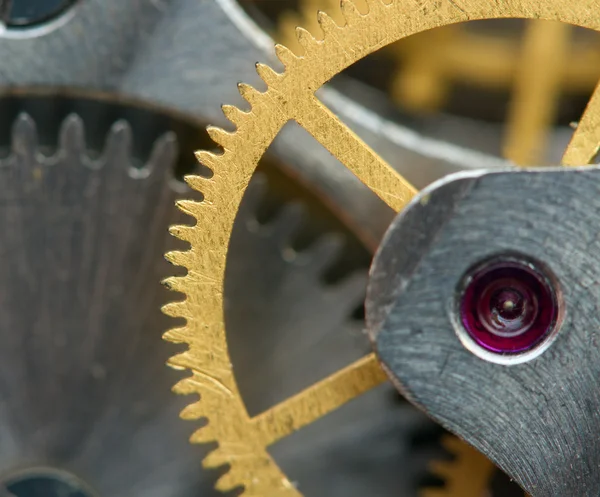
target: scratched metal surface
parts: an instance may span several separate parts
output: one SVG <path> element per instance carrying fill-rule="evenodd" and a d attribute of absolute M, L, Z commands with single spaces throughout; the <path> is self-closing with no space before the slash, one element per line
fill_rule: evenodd
<path fill-rule="evenodd" d="M 369 327 L 381 358 L 399 388 L 438 421 L 489 456 L 533 496 L 596 496 L 600 487 L 600 451 L 594 441 L 600 428 L 597 414 L 600 404 L 597 388 L 600 360 L 597 342 L 600 267 L 597 260 L 600 169 L 555 169 L 457 175 L 422 193 L 392 225 L 372 267 L 367 306 Z M 542 355 L 523 364 L 507 366 L 484 361 L 462 347 L 450 320 L 456 288 L 466 270 L 481 259 L 508 252 L 521 253 L 545 264 L 557 277 L 563 292 L 566 317 L 556 340 Z"/>

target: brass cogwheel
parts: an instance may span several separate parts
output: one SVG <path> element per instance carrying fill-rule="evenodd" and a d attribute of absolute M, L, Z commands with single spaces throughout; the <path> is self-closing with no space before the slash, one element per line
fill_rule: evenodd
<path fill-rule="evenodd" d="M 231 106 L 223 106 L 224 113 L 237 128 L 233 133 L 214 127 L 209 128 L 210 135 L 223 149 L 221 154 L 204 151 L 197 154 L 199 160 L 214 172 L 211 178 L 191 176 L 186 179 L 192 187 L 204 194 L 204 201 L 180 201 L 179 208 L 197 220 L 194 226 L 174 226 L 171 233 L 192 245 L 189 251 L 169 252 L 166 257 L 174 264 L 188 268 L 187 276 L 166 279 L 167 286 L 186 295 L 185 300 L 165 305 L 164 312 L 173 317 L 186 319 L 186 325 L 165 333 L 166 340 L 189 345 L 188 350 L 170 359 L 170 366 L 192 373 L 173 388 L 178 394 L 197 394 L 201 398 L 181 412 L 184 419 L 208 418 L 207 425 L 194 432 L 191 441 L 197 443 L 218 441 L 218 447 L 205 458 L 204 465 L 209 468 L 228 464 L 231 469 L 218 480 L 217 488 L 227 490 L 242 486 L 246 496 L 301 496 L 267 452 L 268 446 L 339 407 L 346 402 L 386 380 L 375 355 L 371 354 L 300 393 L 254 417 L 249 417 L 239 392 L 228 352 L 223 307 L 223 288 L 228 242 L 242 197 L 259 160 L 284 125 L 291 120 L 298 123 L 345 165 L 395 211 L 401 210 L 416 193 L 415 189 L 335 116 L 315 95 L 316 90 L 338 73 L 365 56 L 404 37 L 433 28 L 469 20 L 513 17 L 551 19 L 600 30 L 600 0 L 569 2 L 561 0 L 395 0 L 385 3 L 381 0 L 368 0 L 368 13 L 362 15 L 350 0 L 343 0 L 341 6 L 346 24 L 340 27 L 327 14 L 319 13 L 319 22 L 325 37 L 319 41 L 303 29 L 298 28 L 298 38 L 306 54 L 297 56 L 283 46 L 276 46 L 276 53 L 285 67 L 283 74 L 259 63 L 256 70 L 269 88 L 262 93 L 245 84 L 239 84 L 240 93 L 252 106 L 248 113 Z M 563 159 L 566 164 L 587 164 L 597 152 L 600 141 L 600 92 L 595 93 Z"/>

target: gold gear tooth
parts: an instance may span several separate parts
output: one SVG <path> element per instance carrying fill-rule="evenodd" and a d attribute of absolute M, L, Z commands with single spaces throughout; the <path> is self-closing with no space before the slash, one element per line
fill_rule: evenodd
<path fill-rule="evenodd" d="M 187 305 L 187 301 L 178 301 L 165 304 L 162 308 L 162 312 L 167 315 L 171 317 L 176 318 L 184 317 L 189 310 Z"/>
<path fill-rule="evenodd" d="M 225 117 L 237 128 L 247 122 L 250 117 L 250 113 L 243 111 L 236 106 L 224 104 L 221 108 Z"/>
<path fill-rule="evenodd" d="M 179 200 L 175 203 L 179 210 L 188 215 L 197 219 L 202 215 L 203 204 L 207 202 L 205 201 Z M 194 181 L 194 178 L 199 178 L 201 177 L 189 175 L 185 177 L 186 182 Z"/>
<path fill-rule="evenodd" d="M 193 262 L 193 254 L 189 251 L 171 251 L 165 254 L 165 259 L 172 264 L 176 266 L 180 266 L 188 269 Z"/>
<path fill-rule="evenodd" d="M 191 375 L 187 377 L 183 378 L 179 381 L 172 387 L 172 391 L 180 395 L 184 396 L 191 395 L 195 395 L 199 396 L 196 388 L 193 383 L 193 379 Z M 181 411 L 183 412 L 188 408 L 197 404 L 201 400 L 197 400 L 192 402 Z M 198 416 L 189 419 L 199 419 L 203 416 Z M 183 370 L 188 371 L 184 368 Z"/>
<path fill-rule="evenodd" d="M 211 204 L 210 198 L 211 198 L 214 192 L 214 188 L 215 184 L 214 177 L 208 178 L 196 175 L 186 175 L 185 178 L 186 183 L 192 188 L 200 192 L 204 195 L 204 200 L 201 202 L 197 202 L 197 208 L 196 210 L 197 214 L 190 214 L 190 216 L 197 218 L 203 215 L 203 210 Z"/>
<path fill-rule="evenodd" d="M 239 83 L 238 88 L 240 95 L 253 107 L 259 105 L 261 98 L 263 94 L 256 89 L 251 85 L 244 83 Z"/>
<path fill-rule="evenodd" d="M 195 430 L 189 439 L 194 443 L 208 443 L 217 441 L 210 428 L 210 424 L 207 424 Z M 205 399 L 202 397 L 197 401 L 192 403 L 187 406 L 181 411 L 180 416 L 183 419 L 192 421 L 202 419 L 206 416 L 202 415 L 203 410 L 199 409 L 199 404 Z M 192 385 L 195 380 L 192 378 L 188 378 L 186 384 L 186 389 L 187 395 L 197 394 L 194 387 L 194 391 L 189 392 L 192 389 L 187 387 Z M 177 393 L 181 394 L 181 390 Z"/>
<path fill-rule="evenodd" d="M 187 242 L 191 242 L 195 237 L 195 231 L 194 226 L 184 225 L 174 225 L 169 228 L 169 233 L 180 240 Z"/>
<path fill-rule="evenodd" d="M 234 139 L 233 133 L 230 133 L 219 127 L 213 126 L 208 126 L 206 129 L 211 139 L 225 150 L 230 150 L 231 144 Z"/>
<path fill-rule="evenodd" d="M 169 290 L 181 293 L 184 293 L 185 287 L 189 282 L 188 282 L 186 277 L 182 277 L 172 276 L 174 277 L 164 278 L 163 283 Z"/>
<path fill-rule="evenodd" d="M 301 27 L 296 27 L 296 35 L 299 45 L 304 49 L 305 55 L 310 55 L 314 53 L 318 50 L 319 46 L 319 42 L 310 32 L 305 29 Z"/>
<path fill-rule="evenodd" d="M 193 334 L 187 326 L 180 326 L 182 327 L 172 329 L 163 334 L 163 338 L 169 342 L 179 344 L 185 343 L 187 345 L 194 341 L 195 338 Z M 179 363 L 184 360 L 180 356 L 182 354 L 176 354 L 178 355 L 171 356 L 167 362 L 168 364 L 176 369 L 182 369 L 185 365 Z"/>
<path fill-rule="evenodd" d="M 432 461 L 429 467 L 431 472 L 437 476 L 445 480 L 446 478 L 451 477 L 454 471 L 455 471 L 453 463 L 450 461 Z"/>
<path fill-rule="evenodd" d="M 163 339 L 172 343 L 179 344 L 183 343 L 187 343 L 188 335 L 186 334 L 188 330 L 186 327 L 179 327 L 177 328 L 173 328 L 169 330 L 163 334 Z"/>
<path fill-rule="evenodd" d="M 324 36 L 329 35 L 341 29 L 341 26 L 337 24 L 337 22 L 327 13 L 323 11 L 319 11 L 317 15 L 318 22 L 323 32 Z"/>
<path fill-rule="evenodd" d="M 195 157 L 201 164 L 210 169 L 216 174 L 219 170 L 220 159 L 223 157 L 223 153 L 219 155 L 209 151 L 203 150 L 195 152 Z M 194 174 L 192 177 L 202 178 Z"/>
<path fill-rule="evenodd" d="M 256 63 L 256 69 L 257 73 L 262 80 L 269 86 L 276 84 L 277 81 L 282 78 L 282 75 L 267 65 L 262 63 Z"/>
<path fill-rule="evenodd" d="M 464 443 L 460 439 L 455 436 L 449 435 L 445 435 L 441 441 L 442 446 L 450 453 L 456 455 L 460 454 L 464 449 Z"/>
<path fill-rule="evenodd" d="M 280 61 L 284 66 L 286 70 L 295 65 L 299 57 L 295 54 L 290 49 L 285 46 L 281 44 L 275 44 L 275 51 L 277 56 Z"/>

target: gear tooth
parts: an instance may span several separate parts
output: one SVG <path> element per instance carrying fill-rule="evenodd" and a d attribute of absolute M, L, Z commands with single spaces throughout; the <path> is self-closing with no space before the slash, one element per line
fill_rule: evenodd
<path fill-rule="evenodd" d="M 240 94 L 251 106 L 255 106 L 258 103 L 261 93 L 252 86 L 248 84 L 244 83 L 238 83 L 238 89 Z"/>
<path fill-rule="evenodd" d="M 172 317 L 177 318 L 189 315 L 189 310 L 186 301 L 178 301 L 176 302 L 172 302 L 165 304 L 162 308 L 162 312 L 166 315 Z"/>
<path fill-rule="evenodd" d="M 288 68 L 298 61 L 298 57 L 288 48 L 280 44 L 276 44 L 275 47 L 276 54 L 278 58 L 285 67 Z"/>
<path fill-rule="evenodd" d="M 175 165 L 179 150 L 179 145 L 176 134 L 173 132 L 167 132 L 163 134 L 154 142 L 149 158 L 143 168 L 137 170 L 139 175 L 149 176 L 152 172 L 161 168 L 165 168 L 170 172 L 174 171 Z"/>
<path fill-rule="evenodd" d="M 278 73 L 269 66 L 261 63 L 256 63 L 256 70 L 261 79 L 269 86 L 271 86 L 281 79 L 282 75 Z"/>
<path fill-rule="evenodd" d="M 180 414 L 180 418 L 184 420 L 196 420 L 200 419 L 204 417 L 201 410 L 201 401 L 190 404 L 183 408 Z M 190 439 L 192 443 L 200 443 L 209 442 L 215 439 L 211 437 L 206 437 L 204 432 L 200 435 L 200 431 L 205 430 L 206 427 L 203 427 L 195 432 Z M 195 393 L 197 392 L 189 392 L 185 395 Z M 181 394 L 178 390 L 176 393 Z"/>
<path fill-rule="evenodd" d="M 296 27 L 296 34 L 299 44 L 303 47 L 307 54 L 315 51 L 318 47 L 319 42 L 310 32 L 305 29 L 301 27 Z"/>
<path fill-rule="evenodd" d="M 230 492 L 239 485 L 239 477 L 230 469 L 229 471 L 220 476 L 215 485 L 216 489 L 221 492 Z M 228 461 L 221 456 L 217 450 L 208 455 L 211 456 L 210 463 L 213 466 L 204 466 L 207 467 L 218 467 L 228 463 Z M 250 497 L 249 493 L 243 491 L 242 496 Z M 204 460 L 208 459 L 208 457 Z"/>
<path fill-rule="evenodd" d="M 328 34 L 336 31 L 340 29 L 340 26 L 336 23 L 334 19 L 326 13 L 320 10 L 317 15 L 319 24 L 324 34 Z"/>
<path fill-rule="evenodd" d="M 192 265 L 193 253 L 190 251 L 171 251 L 165 254 L 165 259 L 173 265 L 188 268 Z"/>
<path fill-rule="evenodd" d="M 233 124 L 238 128 L 246 122 L 249 117 L 249 113 L 245 112 L 241 110 L 237 107 L 232 105 L 223 105 L 222 110 L 226 118 Z"/>
<path fill-rule="evenodd" d="M 185 182 L 192 188 L 197 191 L 202 193 L 206 197 L 210 197 L 213 191 L 214 182 L 212 178 L 207 178 L 202 176 L 194 175 L 186 175 L 184 178 Z M 207 200 L 203 202 L 199 202 L 200 211 L 204 203 L 211 203 Z"/>
<path fill-rule="evenodd" d="M 176 276 L 172 276 L 162 280 L 163 285 L 165 285 L 169 290 L 182 293 L 185 293 L 185 290 L 187 281 L 187 277 Z"/>
<path fill-rule="evenodd" d="M 211 152 L 204 150 L 199 151 L 195 152 L 195 156 L 198 161 L 203 165 L 211 169 L 214 173 L 218 169 L 219 165 L 220 156 Z"/>
<path fill-rule="evenodd" d="M 84 124 L 82 118 L 76 114 L 72 113 L 65 118 L 60 127 L 59 136 L 60 150 L 69 156 L 74 157 L 84 156 L 86 148 Z"/>
<path fill-rule="evenodd" d="M 452 464 L 446 461 L 432 461 L 429 466 L 431 472 L 440 478 L 445 479 L 453 475 L 454 469 Z"/>
<path fill-rule="evenodd" d="M 173 236 L 181 240 L 191 243 L 194 238 L 194 227 L 186 225 L 174 225 L 169 227 L 169 233 Z"/>
<path fill-rule="evenodd" d="M 35 157 L 38 151 L 38 136 L 36 124 L 29 114 L 21 112 L 13 123 L 12 128 L 12 144 L 11 142 L 12 153 L 20 157 Z"/>
<path fill-rule="evenodd" d="M 189 440 L 193 444 L 204 444 L 213 442 L 217 441 L 211 432 L 207 430 L 207 427 L 202 427 L 193 433 Z M 197 418 L 184 418 L 182 414 L 182 419 L 190 420 L 199 419 Z"/>
<path fill-rule="evenodd" d="M 190 364 L 194 362 L 192 355 L 189 349 L 187 351 L 174 355 L 168 359 L 167 364 L 170 368 L 177 370 L 186 371 L 190 369 Z M 198 394 L 198 388 L 192 380 L 191 376 L 180 381 L 174 388 L 174 392 L 180 395 L 187 395 Z M 194 339 L 186 339 L 185 342 L 188 343 Z"/>
<path fill-rule="evenodd" d="M 448 452 L 452 454 L 459 454 L 464 447 L 464 443 L 461 440 L 454 436 L 450 435 L 446 435 L 441 439 L 441 444 Z"/>
<path fill-rule="evenodd" d="M 131 153 L 133 140 L 133 134 L 130 123 L 123 119 L 121 119 L 112 124 L 107 137 L 102 156 L 108 161 L 114 160 L 121 161 L 124 159 L 128 159 L 131 157 Z"/>
<path fill-rule="evenodd" d="M 165 341 L 178 344 L 184 343 L 188 343 L 190 336 L 190 332 L 187 326 L 182 326 L 184 327 L 179 327 L 171 329 L 164 333 L 162 337 Z"/>
<path fill-rule="evenodd" d="M 350 26 L 362 20 L 363 16 L 358 9 L 355 4 L 352 0 L 341 0 L 341 8 L 343 15 L 346 20 L 348 26 Z"/>
<path fill-rule="evenodd" d="M 200 217 L 204 202 L 200 202 L 191 200 L 178 200 L 175 205 L 184 213 L 197 219 L 199 217 Z M 185 180 L 187 181 L 188 176 Z"/>
<path fill-rule="evenodd" d="M 213 126 L 208 126 L 206 129 L 211 139 L 225 150 L 231 150 L 231 143 L 234 135 L 226 131 L 221 128 Z"/>
<path fill-rule="evenodd" d="M 197 390 L 193 383 L 191 376 L 182 379 L 178 382 L 172 387 L 172 391 L 178 395 L 184 396 L 198 394 Z M 199 399 L 195 401 L 190 403 L 186 408 L 190 406 L 197 406 L 200 401 Z M 170 359 L 169 361 L 169 365 L 172 366 Z M 174 365 L 178 368 L 180 366 Z"/>
<path fill-rule="evenodd" d="M 207 469 L 221 467 L 229 462 L 224 455 L 222 451 L 217 448 L 206 456 L 202 462 L 203 467 Z M 216 489 L 223 492 L 227 492 L 231 490 L 233 486 L 229 485 L 230 478 L 224 478 L 232 472 L 229 471 L 220 477 L 215 485 Z"/>

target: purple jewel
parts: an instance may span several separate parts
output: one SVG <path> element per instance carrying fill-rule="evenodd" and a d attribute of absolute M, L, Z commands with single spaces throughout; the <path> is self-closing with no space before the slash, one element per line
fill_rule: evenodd
<path fill-rule="evenodd" d="M 479 266 L 466 277 L 466 284 L 460 298 L 459 308 L 462 325 L 472 340 L 485 349 L 498 354 L 516 354 L 529 351 L 544 340 L 555 328 L 558 320 L 559 308 L 557 297 L 549 279 L 532 264 L 510 258 L 505 260 L 495 259 L 486 264 Z"/>

